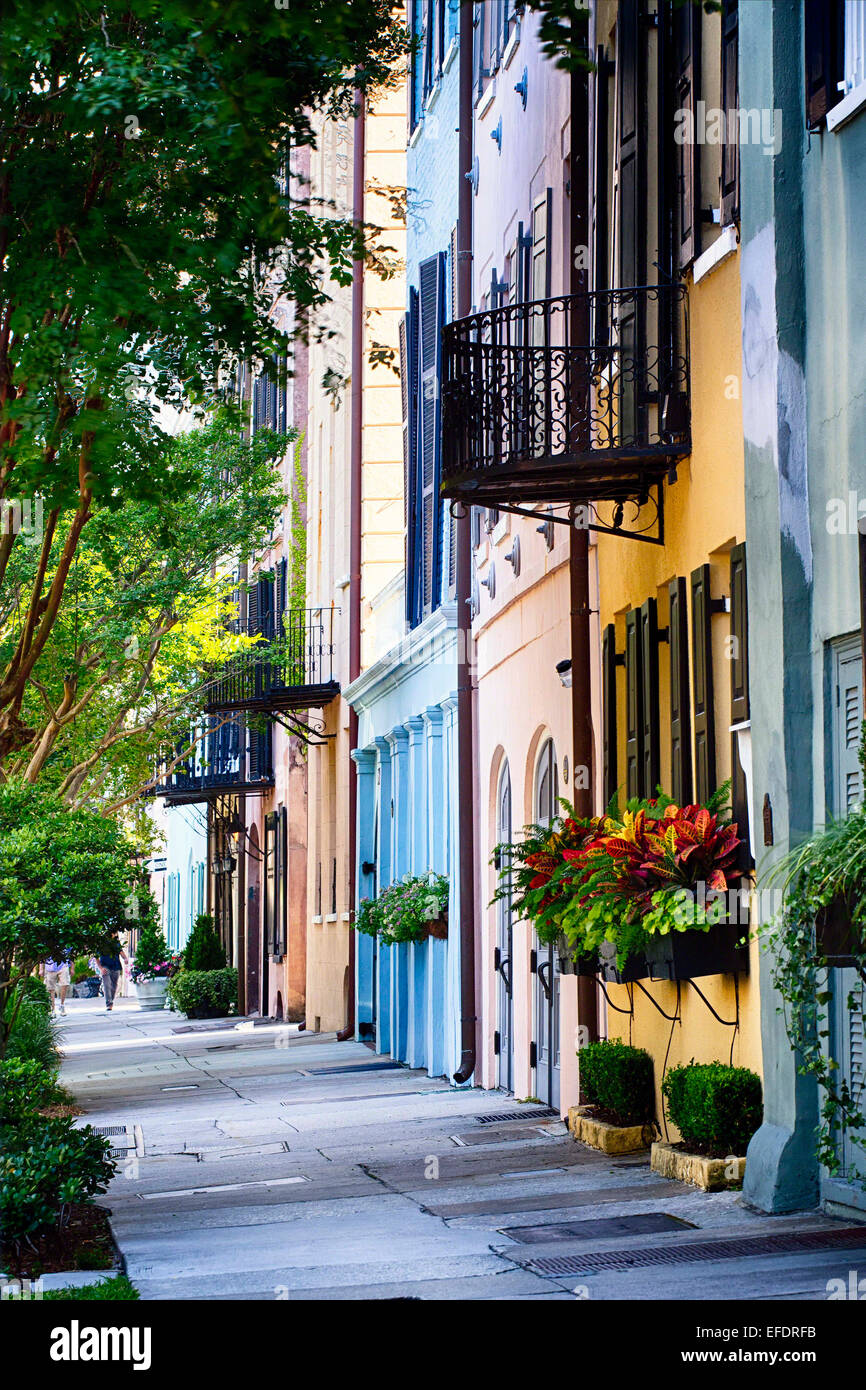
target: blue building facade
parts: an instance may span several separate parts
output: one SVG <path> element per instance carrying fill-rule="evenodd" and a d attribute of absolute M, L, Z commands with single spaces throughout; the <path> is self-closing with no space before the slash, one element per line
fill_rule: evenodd
<path fill-rule="evenodd" d="M 357 902 L 372 898 L 405 875 L 444 874 L 449 878 L 449 923 L 459 922 L 456 816 L 456 752 L 457 616 L 451 518 L 439 499 L 441 328 L 454 314 L 458 126 L 457 0 L 415 0 L 409 16 L 420 41 L 410 85 L 407 166 L 407 311 L 400 333 L 406 542 L 404 576 L 404 635 L 344 692 L 359 718 L 358 745 L 353 755 L 358 769 Z M 459 933 L 453 924 L 447 938 L 387 946 L 359 933 L 356 944 L 356 1025 L 359 1038 L 373 1040 L 376 1050 L 436 1075 L 452 1075 L 460 1058 L 460 986 Z"/>

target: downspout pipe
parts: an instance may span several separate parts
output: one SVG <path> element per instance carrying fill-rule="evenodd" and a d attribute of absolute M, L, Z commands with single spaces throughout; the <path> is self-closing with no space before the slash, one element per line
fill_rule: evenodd
<path fill-rule="evenodd" d="M 569 565 L 572 674 L 573 802 L 578 818 L 593 815 L 594 757 L 591 694 L 591 645 L 588 529 L 572 524 L 569 529 L 570 541 Z M 582 68 L 571 75 L 571 223 L 570 292 L 574 296 L 571 327 L 573 343 L 590 343 L 588 272 L 583 266 L 585 258 L 575 255 L 576 247 L 588 247 L 590 243 L 589 117 L 588 72 Z M 578 976 L 578 1020 L 582 1036 L 588 1042 L 598 1038 L 597 994 L 594 979 Z M 586 11 L 582 16 L 574 16 L 572 23 L 587 25 L 589 15 Z"/>
<path fill-rule="evenodd" d="M 458 615 L 457 712 L 460 944 L 461 1031 L 461 1061 L 452 1079 L 458 1084 L 466 1084 L 476 1068 L 476 980 L 475 926 L 474 759 L 471 646 L 472 642 L 470 605 L 472 556 L 470 512 L 465 506 L 456 522 L 456 592 Z M 472 310 L 472 235 L 473 189 L 467 175 L 473 160 L 472 93 L 473 5 L 465 0 L 460 5 L 459 33 L 458 208 L 457 252 L 457 317 L 466 317 Z"/>
<path fill-rule="evenodd" d="M 351 354 L 350 549 L 348 605 L 349 609 L 349 681 L 355 681 L 361 672 L 361 573 L 363 424 L 364 282 L 364 260 L 359 257 L 353 262 Z M 348 876 L 350 900 L 354 907 L 357 875 L 357 766 L 351 754 L 358 746 L 358 715 L 354 708 L 349 708 L 348 822 Z M 363 234 L 364 218 L 365 132 L 365 101 L 363 91 L 355 92 L 356 111 L 353 146 L 353 217 L 359 237 Z M 337 1033 L 338 1042 L 354 1039 L 356 1023 L 356 946 L 353 910 L 349 930 L 348 991 L 346 1027 Z"/>

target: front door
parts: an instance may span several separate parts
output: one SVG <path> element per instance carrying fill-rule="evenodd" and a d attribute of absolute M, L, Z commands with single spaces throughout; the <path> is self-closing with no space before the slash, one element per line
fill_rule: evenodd
<path fill-rule="evenodd" d="M 559 958 L 553 947 L 542 944 L 535 936 L 536 981 L 534 994 L 535 1044 L 536 1062 L 535 1093 L 539 1099 L 552 1108 L 558 1108 L 560 1095 L 560 991 Z M 551 825 L 558 817 L 558 777 L 554 744 L 549 738 L 544 745 L 536 771 L 535 784 L 535 817 L 538 825 Z"/>
<path fill-rule="evenodd" d="M 513 1090 L 513 932 L 511 895 L 497 901 L 497 943 L 495 957 L 495 967 L 497 974 L 497 1020 L 498 1086 L 509 1091 Z M 506 762 L 500 779 L 497 821 L 497 844 L 509 846 L 512 838 L 512 822 L 510 772 Z M 507 868 L 507 850 L 502 852 L 498 867 Z"/>

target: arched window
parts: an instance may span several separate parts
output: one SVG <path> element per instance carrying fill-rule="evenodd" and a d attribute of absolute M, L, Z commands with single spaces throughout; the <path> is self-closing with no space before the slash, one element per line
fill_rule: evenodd
<path fill-rule="evenodd" d="M 559 813 L 558 798 L 558 775 L 555 748 L 552 738 L 548 738 L 544 744 L 536 767 L 535 780 L 535 820 L 539 825 L 550 826 L 557 818 Z"/>

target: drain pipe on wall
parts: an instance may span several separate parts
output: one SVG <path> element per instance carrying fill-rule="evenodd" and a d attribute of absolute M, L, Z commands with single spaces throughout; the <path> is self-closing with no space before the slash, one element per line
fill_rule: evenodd
<path fill-rule="evenodd" d="M 475 1071 L 477 1018 L 475 968 L 474 759 L 470 606 L 472 557 L 470 511 L 463 506 L 463 515 L 456 521 L 456 576 L 458 659 L 457 668 L 457 711 L 460 943 L 461 1001 L 461 1062 L 452 1079 L 458 1084 L 465 1084 Z M 468 176 L 473 161 L 472 96 L 473 5 L 465 0 L 460 5 L 459 34 L 458 216 L 456 289 L 457 293 L 456 317 L 461 318 L 472 313 L 472 237 L 473 189 Z"/>
<path fill-rule="evenodd" d="M 348 594 L 349 616 L 349 682 L 356 680 L 361 671 L 361 632 L 360 628 L 361 584 L 362 482 L 363 443 L 364 263 L 362 258 L 354 260 L 352 286 L 350 505 L 350 580 Z M 337 1033 L 337 1041 L 354 1039 L 356 1004 L 354 907 L 357 871 L 357 766 L 350 755 L 348 773 L 348 875 L 350 898 L 347 1021 L 344 1029 Z M 356 107 L 353 148 L 353 218 L 360 233 L 364 224 L 365 122 L 365 104 L 363 91 L 358 90 L 355 95 Z M 349 734 L 350 754 L 358 745 L 358 717 L 354 708 L 349 709 Z"/>
<path fill-rule="evenodd" d="M 572 667 L 573 801 L 577 817 L 594 815 L 594 745 L 591 696 L 591 651 L 588 529 L 571 524 L 569 552 Z M 585 258 L 575 255 L 575 248 L 590 245 L 589 122 L 588 73 L 582 70 L 573 73 L 571 79 L 571 248 L 570 293 L 581 297 L 573 301 L 571 342 L 590 343 L 588 271 L 581 265 Z M 578 1020 L 581 1038 L 593 1042 L 598 1036 L 596 984 L 594 978 L 577 976 Z M 586 776 L 580 777 L 580 769 L 586 769 Z M 583 16 L 584 25 L 588 20 L 588 13 Z"/>

